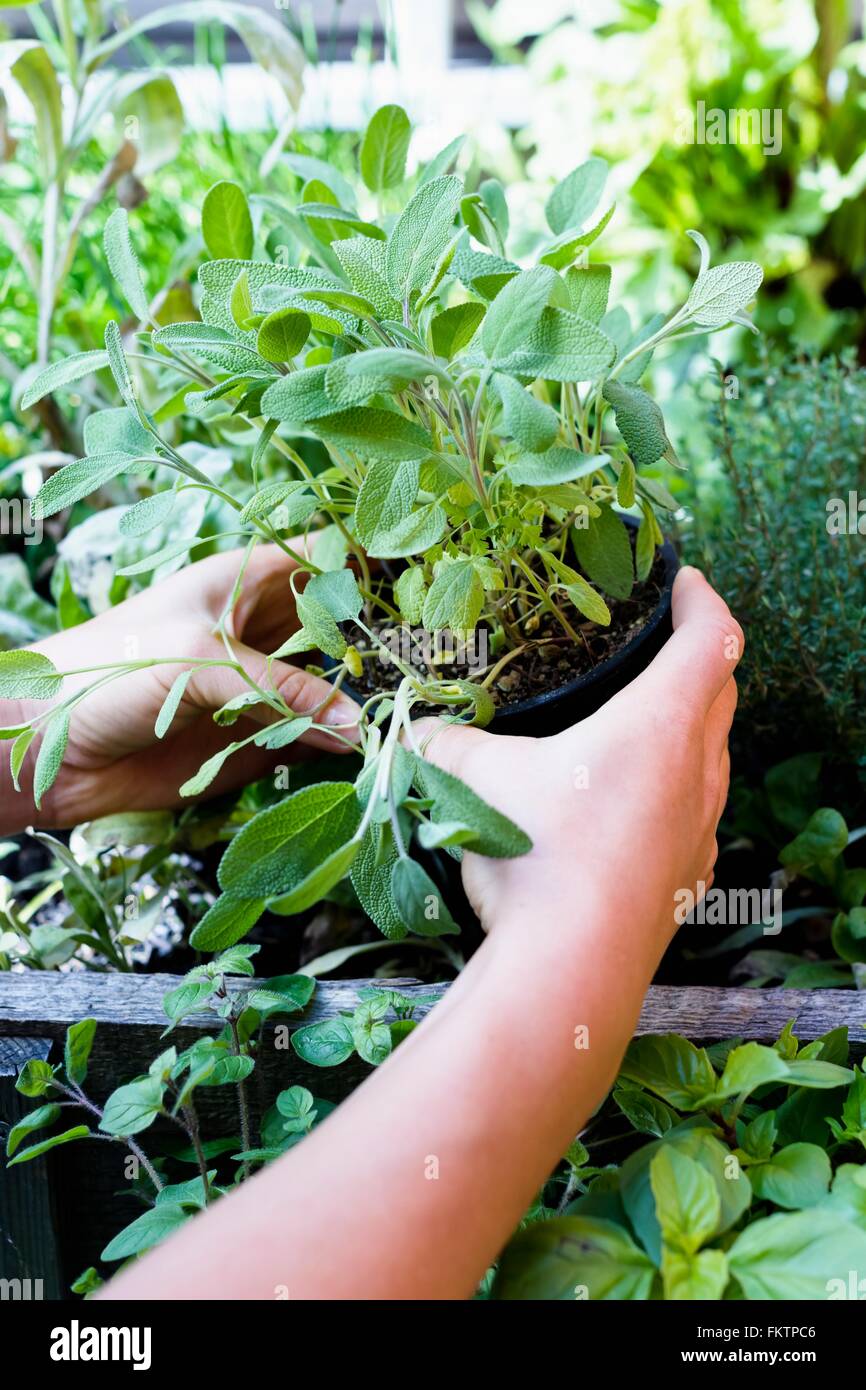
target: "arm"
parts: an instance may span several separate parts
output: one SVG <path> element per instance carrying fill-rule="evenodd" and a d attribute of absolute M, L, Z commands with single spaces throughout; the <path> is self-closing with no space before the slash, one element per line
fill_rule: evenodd
<path fill-rule="evenodd" d="M 120 1298 L 271 1298 L 283 1287 L 292 1298 L 461 1298 L 469 1295 L 566 1147 L 607 1091 L 636 1022 L 643 994 L 672 933 L 675 889 L 711 881 L 716 829 L 728 783 L 727 735 L 736 699 L 732 673 L 743 639 L 724 604 L 694 570 L 679 576 L 674 595 L 675 635 L 647 672 L 591 719 L 552 739 L 502 739 L 476 731 L 427 723 L 428 755 L 465 779 L 530 833 L 535 847 L 524 859 L 495 862 L 468 855 L 463 880 L 485 927 L 495 929 L 441 1003 L 380 1070 L 300 1145 L 115 1279 L 102 1296 Z M 588 1047 L 575 1046 L 580 1027 L 588 1029 Z"/>

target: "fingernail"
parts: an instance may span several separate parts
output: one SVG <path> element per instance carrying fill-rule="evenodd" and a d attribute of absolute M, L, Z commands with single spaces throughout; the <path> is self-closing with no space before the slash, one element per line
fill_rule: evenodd
<path fill-rule="evenodd" d="M 344 699 L 338 699 L 329 704 L 323 712 L 322 719 L 323 723 L 330 726 L 337 725 L 356 725 L 358 721 L 359 710 L 355 702 Z"/>

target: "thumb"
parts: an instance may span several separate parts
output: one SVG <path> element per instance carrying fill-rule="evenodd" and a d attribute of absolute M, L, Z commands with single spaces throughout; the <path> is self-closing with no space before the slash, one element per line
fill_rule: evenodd
<path fill-rule="evenodd" d="M 334 691 L 331 683 L 298 667 L 279 661 L 268 662 L 264 655 L 236 640 L 231 646 L 236 659 L 253 681 L 264 689 L 276 691 L 295 714 L 302 715 L 313 713 L 316 726 L 298 740 L 330 752 L 347 751 L 345 744 L 327 734 L 324 729 L 339 726 L 341 736 L 357 744 L 359 708 L 353 700 Z M 225 666 L 213 666 L 196 670 L 188 682 L 184 698 L 204 710 L 215 711 L 237 696 L 251 692 L 251 688 L 239 673 Z M 275 722 L 279 715 L 267 705 L 261 704 L 244 711 L 244 717 L 264 725 Z M 226 654 L 222 644 L 214 638 L 214 656 L 217 660 Z"/>
<path fill-rule="evenodd" d="M 706 715 L 730 680 L 744 649 L 743 631 L 724 601 L 696 568 L 687 565 L 678 572 L 672 592 L 673 634 L 649 666 L 623 693 L 638 692 L 650 702 L 669 703 L 672 698 L 681 698 Z"/>

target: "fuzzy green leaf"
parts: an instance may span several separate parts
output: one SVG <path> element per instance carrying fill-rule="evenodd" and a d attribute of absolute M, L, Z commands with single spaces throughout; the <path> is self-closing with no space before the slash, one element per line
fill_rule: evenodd
<path fill-rule="evenodd" d="M 113 212 L 106 223 L 103 240 L 106 258 L 111 272 L 118 284 L 127 303 L 141 323 L 149 320 L 149 304 L 142 280 L 141 271 L 130 237 L 127 211 L 121 207 Z"/>
<path fill-rule="evenodd" d="M 444 176 L 422 185 L 406 205 L 389 236 L 386 255 L 386 277 L 389 288 L 396 299 L 401 303 L 426 284 L 453 236 L 454 224 L 462 193 L 462 182 L 454 176 Z"/>
<path fill-rule="evenodd" d="M 557 278 L 554 271 L 548 267 L 541 266 L 521 272 L 507 283 L 496 297 L 487 312 L 481 331 L 481 346 L 488 360 L 496 367 L 507 361 L 512 353 L 520 350 L 540 324 L 544 310 L 548 304 Z"/>
<path fill-rule="evenodd" d="M 666 433 L 662 412 L 656 402 L 640 386 L 610 380 L 603 388 L 603 396 L 614 409 L 617 426 L 637 467 L 651 465 L 667 454 L 672 449 Z"/>
<path fill-rule="evenodd" d="M 42 484 L 34 503 L 34 508 L 44 519 L 69 507 L 123 473 L 133 471 L 130 456 L 125 453 L 110 453 L 72 461 L 65 465 Z"/>
<path fill-rule="evenodd" d="M 517 857 L 530 851 L 533 843 L 526 834 L 508 818 L 489 805 L 458 778 L 422 758 L 414 757 L 414 780 L 422 795 L 432 799 L 430 817 L 435 821 L 459 822 L 472 827 L 476 837 L 470 847 L 475 852 L 495 858 Z"/>
<path fill-rule="evenodd" d="M 594 324 L 599 324 L 607 310 L 608 299 L 611 279 L 611 266 L 602 264 L 583 266 L 573 266 L 566 272 L 565 281 L 569 294 L 573 311 Z"/>
<path fill-rule="evenodd" d="M 252 220 L 245 195 L 239 186 L 229 181 L 219 181 L 209 189 L 202 206 L 202 233 L 210 256 L 215 260 L 226 258 L 249 259 L 252 254 L 254 241 Z"/>
<path fill-rule="evenodd" d="M 466 632 L 474 630 L 484 603 L 484 587 L 477 569 L 470 560 L 457 560 L 452 563 L 444 565 L 430 587 L 424 605 L 422 621 L 425 628 L 431 632 L 446 630 L 457 632 Z"/>
<path fill-rule="evenodd" d="M 256 343 L 258 353 L 269 362 L 274 363 L 290 362 L 302 348 L 308 337 L 311 330 L 311 322 L 309 317 L 303 310 L 287 307 L 273 312 L 266 317 L 259 328 Z"/>
<path fill-rule="evenodd" d="M 45 727 L 37 757 L 34 778 L 33 796 L 36 807 L 41 809 L 42 798 L 53 785 L 58 775 L 66 749 L 69 734 L 70 714 L 69 709 L 63 709 L 54 714 Z"/>
<path fill-rule="evenodd" d="M 379 108 L 372 117 L 367 127 L 362 141 L 359 158 L 361 175 L 367 188 L 376 193 L 396 186 L 403 181 L 411 131 L 411 125 L 405 111 L 399 105 L 386 105 Z"/>
<path fill-rule="evenodd" d="M 763 269 L 755 262 L 732 262 L 710 268 L 700 275 L 694 285 L 685 306 L 686 312 L 693 322 L 706 327 L 720 327 L 726 324 L 754 298 L 763 280 Z"/>
<path fill-rule="evenodd" d="M 600 516 L 589 518 L 586 528 L 572 528 L 572 542 L 581 567 L 591 581 L 612 597 L 625 599 L 630 596 L 634 581 L 634 567 L 631 543 L 625 524 L 610 506 L 602 506 Z"/>
<path fill-rule="evenodd" d="M 398 914 L 409 930 L 420 936 L 438 936 L 459 933 L 459 927 L 454 921 L 438 889 L 424 869 L 414 860 L 405 857 L 397 859 L 392 868 L 390 884 L 391 895 Z"/>
<path fill-rule="evenodd" d="M 76 382 L 108 366 L 108 355 L 104 350 L 100 349 L 71 355 L 53 363 L 42 371 L 28 387 L 22 395 L 21 404 L 22 409 L 26 409 L 53 392 Z"/>
<path fill-rule="evenodd" d="M 24 650 L 0 652 L 0 700 L 49 700 L 59 693 L 63 679 L 49 658 L 41 653 Z"/>
<path fill-rule="evenodd" d="M 303 788 L 258 814 L 242 828 L 229 845 L 222 859 L 218 874 L 220 886 L 235 896 L 247 898 L 276 897 L 286 894 L 303 882 L 322 860 L 352 837 L 360 819 L 360 809 L 352 783 L 322 782 Z"/>
<path fill-rule="evenodd" d="M 505 429 L 520 445 L 534 453 L 541 453 L 553 444 L 559 433 L 560 423 L 558 414 L 552 407 L 538 400 L 511 377 L 498 373 L 494 379 L 503 407 L 503 421 Z"/>
<path fill-rule="evenodd" d="M 256 923 L 264 910 L 264 899 L 238 898 L 229 893 L 225 893 L 218 897 L 195 927 L 190 937 L 190 944 L 193 949 L 207 952 L 224 950 L 239 941 Z"/>
<path fill-rule="evenodd" d="M 569 229 L 580 228 L 595 209 L 603 191 L 607 176 L 608 166 L 605 160 L 593 157 L 577 167 L 553 188 L 545 206 L 545 215 L 551 231 L 556 235 L 562 234 Z"/>

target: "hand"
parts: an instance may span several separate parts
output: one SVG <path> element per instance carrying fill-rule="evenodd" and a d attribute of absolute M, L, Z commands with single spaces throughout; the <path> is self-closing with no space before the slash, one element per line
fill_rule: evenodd
<path fill-rule="evenodd" d="M 539 947 L 546 931 L 560 944 L 580 940 L 579 923 L 600 910 L 607 920 L 650 922 L 650 949 L 659 957 L 673 932 L 675 890 L 710 884 L 717 851 L 715 831 L 727 797 L 730 766 L 727 739 L 737 699 L 733 672 L 743 649 L 743 633 L 725 604 L 696 569 L 680 570 L 673 589 L 673 636 L 646 671 L 594 715 L 555 737 L 509 739 L 428 719 L 417 726 L 427 757 L 460 778 L 529 833 L 534 847 L 528 855 L 505 862 L 467 853 L 462 874 L 467 894 L 485 929 L 506 929 Z"/>
<path fill-rule="evenodd" d="M 59 828 L 123 810 L 147 810 L 185 803 L 177 790 L 213 753 L 279 716 L 261 704 L 229 729 L 214 724 L 212 711 L 251 688 L 236 671 L 224 666 L 206 667 L 192 674 L 168 734 L 160 741 L 154 734 L 155 719 L 175 678 L 189 660 L 229 660 L 216 626 L 230 599 L 241 563 L 241 551 L 222 553 L 196 563 L 91 620 L 34 645 L 62 671 L 154 658 L 171 658 L 174 664 L 158 665 L 126 674 L 90 695 L 74 708 L 66 754 L 57 780 L 37 812 L 30 793 L 35 750 L 28 753 L 19 797 L 11 789 L 1 797 L 0 822 L 7 833 L 29 822 Z M 274 753 L 252 746 L 231 756 L 205 794 L 213 796 L 265 775 L 274 764 L 305 756 L 302 748 L 344 752 L 357 736 L 357 706 L 346 697 L 333 697 L 332 684 L 286 663 L 275 661 L 268 676 L 266 656 L 299 627 L 289 580 L 298 564 L 276 546 L 263 546 L 253 551 L 230 623 L 233 656 L 262 688 L 276 688 L 294 713 L 314 712 L 317 724 L 295 744 Z M 0 723 L 10 727 L 45 710 L 43 703 L 0 703 Z M 94 674 L 70 676 L 62 687 L 64 697 L 94 681 Z M 322 727 L 342 726 L 340 741 Z"/>

